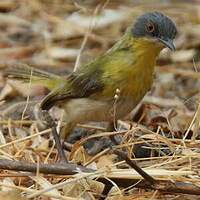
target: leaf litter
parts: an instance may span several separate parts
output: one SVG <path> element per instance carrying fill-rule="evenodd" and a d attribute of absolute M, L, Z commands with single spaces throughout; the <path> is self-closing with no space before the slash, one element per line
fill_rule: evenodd
<path fill-rule="evenodd" d="M 26 199 L 36 197 L 43 199 L 99 199 L 106 185 L 98 181 L 99 176 L 108 180 L 113 186 L 105 199 L 136 199 L 140 200 L 151 199 L 198 199 L 198 195 L 163 193 L 157 190 L 145 189 L 139 189 L 135 187 L 141 180 L 141 176 L 115 155 L 109 149 L 110 142 L 107 136 L 112 135 L 121 136 L 121 144 L 116 147 L 120 149 L 126 149 L 130 158 L 136 161 L 145 171 L 156 179 L 187 182 L 200 186 L 199 172 L 200 160 L 199 126 L 200 122 L 199 95 L 200 82 L 199 78 L 200 54 L 200 6 L 198 1 L 146 1 L 85 1 L 44 1 L 40 0 L 28 1 L 9 0 L 0 2 L 0 85 L 1 89 L 0 94 L 0 158 L 37 164 L 37 173 L 1 169 L 0 182 L 0 199 Z M 44 129 L 37 124 L 33 114 L 33 107 L 26 107 L 27 97 L 37 102 L 48 92 L 46 88 L 42 86 L 27 85 L 5 79 L 3 73 L 7 66 L 13 66 L 18 63 L 24 63 L 48 71 L 63 75 L 67 75 L 74 67 L 77 61 L 77 66 L 90 60 L 104 52 L 118 40 L 127 26 L 131 23 L 134 18 L 145 11 L 158 10 L 167 14 L 176 22 L 179 33 L 175 42 L 177 47 L 177 52 L 163 51 L 157 62 L 156 75 L 152 89 L 134 111 L 125 118 L 118 121 L 118 129 L 115 133 L 105 132 L 105 124 L 80 124 L 72 133 L 69 140 L 65 144 L 65 152 L 72 162 L 98 171 L 90 174 L 86 174 L 80 171 L 74 175 L 60 175 L 40 173 L 40 167 L 41 163 L 55 164 L 57 160 L 57 152 L 49 129 Z M 113 177 L 123 180 L 139 180 L 130 186 L 119 186 L 113 181 Z M 50 112 L 57 120 L 62 114 L 60 109 L 54 108 Z M 62 126 L 62 120 L 59 120 L 60 126 Z"/>

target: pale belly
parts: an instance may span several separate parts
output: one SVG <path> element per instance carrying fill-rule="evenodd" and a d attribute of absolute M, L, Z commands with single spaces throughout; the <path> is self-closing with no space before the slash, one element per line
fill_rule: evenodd
<path fill-rule="evenodd" d="M 125 116 L 132 111 L 132 110 L 136 105 L 136 103 L 135 103 L 129 99 L 125 99 L 125 100 L 114 103 L 114 101 L 99 101 L 91 99 L 85 98 L 79 98 L 75 99 L 72 99 L 67 102 L 63 107 L 65 111 L 65 115 L 63 118 L 64 121 L 68 123 L 72 123 L 76 124 L 77 123 L 90 122 L 95 121 L 93 122 L 104 121 L 113 121 L 113 119 L 117 119 L 121 118 Z"/>

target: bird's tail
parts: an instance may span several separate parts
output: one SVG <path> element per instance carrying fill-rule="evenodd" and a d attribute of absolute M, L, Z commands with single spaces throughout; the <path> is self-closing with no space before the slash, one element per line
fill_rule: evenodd
<path fill-rule="evenodd" d="M 34 68 L 24 64 L 18 64 L 18 65 L 10 67 L 7 68 L 4 73 L 7 77 L 25 82 L 30 82 L 34 84 L 42 85 L 46 87 L 51 90 L 58 87 L 59 85 L 63 83 L 64 79 L 63 77 L 41 70 Z"/>

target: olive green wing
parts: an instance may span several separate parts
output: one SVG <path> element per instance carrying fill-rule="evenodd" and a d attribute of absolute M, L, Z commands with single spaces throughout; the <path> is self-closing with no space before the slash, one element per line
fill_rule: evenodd
<path fill-rule="evenodd" d="M 101 72 L 100 70 L 96 70 L 95 72 L 90 71 L 87 73 L 80 73 L 82 72 L 77 73 L 73 73 L 69 75 L 64 83 L 64 84 L 53 90 L 43 99 L 40 105 L 41 109 L 44 110 L 48 110 L 54 105 L 62 101 L 66 101 L 73 98 L 81 98 L 88 97 L 93 94 L 102 91 L 104 87 L 100 80 Z"/>
<path fill-rule="evenodd" d="M 106 53 L 87 65 L 80 67 L 78 71 L 73 73 L 68 77 L 63 85 L 58 87 L 46 96 L 41 103 L 41 107 L 44 111 L 49 109 L 58 102 L 68 100 L 74 98 L 79 98 L 90 97 L 91 95 L 95 96 L 95 94 L 99 93 L 104 90 L 107 86 L 108 91 L 113 90 L 112 86 L 116 84 L 117 80 L 115 80 L 115 76 L 112 76 L 117 74 L 117 79 L 125 79 L 121 76 L 121 72 L 119 69 L 126 67 L 124 66 L 129 66 L 130 61 L 129 54 L 132 59 L 132 54 L 129 53 L 128 50 L 126 43 L 121 39 L 115 46 Z"/>

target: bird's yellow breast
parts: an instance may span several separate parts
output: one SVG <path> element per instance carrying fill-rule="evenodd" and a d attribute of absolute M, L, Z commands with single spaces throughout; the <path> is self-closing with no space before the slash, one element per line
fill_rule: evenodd
<path fill-rule="evenodd" d="M 145 94 L 150 88 L 152 84 L 154 68 L 157 57 L 162 48 L 154 43 L 155 42 L 145 39 L 135 39 L 130 49 L 126 51 L 119 51 L 114 53 L 113 58 L 108 60 L 110 60 L 105 67 L 107 68 L 104 74 L 104 80 L 107 81 L 105 85 L 107 85 L 102 94 L 107 97 L 113 95 L 114 96 L 117 89 L 119 89 L 121 97 L 127 97 L 137 102 L 141 100 Z"/>

